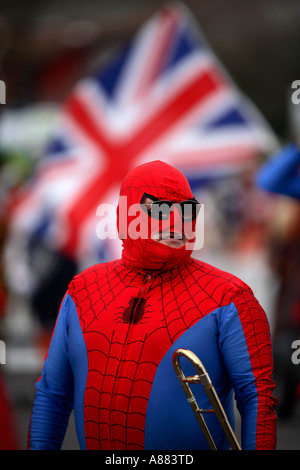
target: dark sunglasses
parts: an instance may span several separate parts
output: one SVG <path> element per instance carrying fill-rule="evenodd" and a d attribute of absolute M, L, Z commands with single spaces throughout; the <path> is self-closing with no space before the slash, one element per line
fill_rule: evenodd
<path fill-rule="evenodd" d="M 199 212 L 201 205 L 195 198 L 177 203 L 170 201 L 165 200 L 161 200 L 152 195 L 144 193 L 141 202 L 142 207 L 145 208 L 149 216 L 161 220 L 165 220 L 169 218 L 173 206 L 180 206 L 180 213 L 183 221 L 187 221 L 194 220 L 197 216 Z M 149 198 L 154 202 L 148 203 L 142 202 L 147 198 Z"/>

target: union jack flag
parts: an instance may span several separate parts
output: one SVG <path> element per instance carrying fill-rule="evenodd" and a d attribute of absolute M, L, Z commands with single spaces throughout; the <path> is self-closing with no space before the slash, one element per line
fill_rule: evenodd
<path fill-rule="evenodd" d="M 272 152 L 276 144 L 273 134 L 259 113 L 235 86 L 203 38 L 198 27 L 185 7 L 178 4 L 163 8 L 143 25 L 130 42 L 108 64 L 92 76 L 80 81 L 62 108 L 60 127 L 39 166 L 33 180 L 13 211 L 12 226 L 25 232 L 39 230 L 46 241 L 72 258 L 83 258 L 100 243 L 95 234 L 97 220 L 96 211 L 99 204 L 106 202 L 116 203 L 120 183 L 131 168 L 145 162 L 158 159 L 169 163 L 182 170 L 188 177 L 234 165 L 242 165 L 262 153 Z"/>

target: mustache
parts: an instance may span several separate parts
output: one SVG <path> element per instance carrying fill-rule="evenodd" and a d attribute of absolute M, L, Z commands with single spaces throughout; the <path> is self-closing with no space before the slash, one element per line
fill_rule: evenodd
<path fill-rule="evenodd" d="M 165 231 L 164 230 L 157 232 L 152 235 L 152 239 L 156 240 L 173 239 L 182 240 L 186 240 L 186 238 L 184 234 L 179 232 L 169 231 L 170 230 Z"/>

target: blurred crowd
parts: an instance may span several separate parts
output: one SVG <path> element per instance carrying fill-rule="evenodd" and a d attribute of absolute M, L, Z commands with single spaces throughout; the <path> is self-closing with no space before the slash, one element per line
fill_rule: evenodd
<path fill-rule="evenodd" d="M 47 348 L 60 303 L 69 281 L 81 267 L 74 259 L 69 259 L 40 240 L 36 232 L 33 236 L 9 238 L 9 209 L 19 188 L 29 184 L 57 118 L 60 104 L 74 83 L 99 61 L 101 54 L 127 37 L 140 21 L 135 17 L 124 23 L 118 35 L 112 33 L 102 36 L 96 27 L 87 21 L 77 21 L 66 25 L 61 18 L 48 18 L 39 23 L 20 26 L 20 21 L 16 21 L 14 28 L 0 9 L 0 76 L 7 84 L 6 105 L 0 105 L 0 253 L 1 259 L 0 282 L 0 339 L 5 341 L 7 348 L 6 364 L 0 365 L 0 449 L 19 448 L 15 430 L 14 404 L 6 389 L 5 377 L 17 367 L 37 373 Z M 291 416 L 300 396 L 300 370 L 291 361 L 291 344 L 300 334 L 300 154 L 297 145 L 285 147 L 292 136 L 286 135 L 279 154 L 261 157 L 243 171 L 229 173 L 219 178 L 199 183 L 193 188 L 195 195 L 205 206 L 205 245 L 195 256 L 236 274 L 248 283 L 265 309 L 270 323 L 274 346 L 276 392 L 280 400 L 279 415 L 282 419 Z M 280 166 L 275 182 L 274 162 L 282 159 L 287 165 L 289 157 L 291 167 L 285 171 Z M 55 29 L 62 38 L 63 47 L 54 41 Z M 26 27 L 34 27 L 34 33 L 28 38 Z M 13 355 L 16 350 L 24 351 L 21 356 Z M 44 41 L 33 41 L 35 35 Z M 12 361 L 15 356 L 19 367 Z M 26 42 L 22 49 L 22 39 Z M 285 174 L 286 180 L 280 181 Z"/>

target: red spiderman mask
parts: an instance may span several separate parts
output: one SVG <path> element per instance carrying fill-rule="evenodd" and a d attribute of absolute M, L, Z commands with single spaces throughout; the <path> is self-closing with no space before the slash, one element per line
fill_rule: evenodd
<path fill-rule="evenodd" d="M 175 168 L 161 161 L 153 161 L 139 166 L 130 172 L 124 180 L 121 187 L 117 215 L 119 238 L 123 240 L 123 246 L 122 259 L 128 267 L 149 271 L 154 270 L 167 270 L 185 262 L 191 255 L 193 248 L 194 235 L 197 216 L 190 213 L 188 217 L 183 217 L 182 208 L 187 201 L 192 202 L 194 206 L 197 205 L 185 176 Z M 147 197 L 156 203 L 153 207 L 157 208 L 157 202 L 166 201 L 173 204 L 168 216 L 153 216 L 154 210 L 148 210 L 149 206 L 143 204 Z M 171 234 L 169 238 L 185 238 L 189 242 L 178 248 L 165 245 L 158 240 L 167 233 Z"/>

